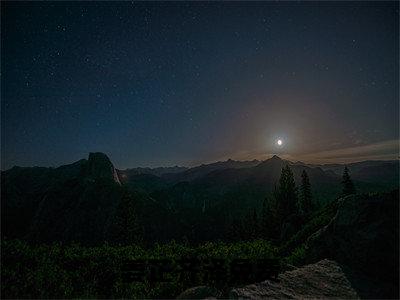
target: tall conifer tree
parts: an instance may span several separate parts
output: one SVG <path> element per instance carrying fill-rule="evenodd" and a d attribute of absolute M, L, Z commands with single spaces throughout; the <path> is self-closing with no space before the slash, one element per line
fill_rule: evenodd
<path fill-rule="evenodd" d="M 301 180 L 300 195 L 300 208 L 302 213 L 306 215 L 307 215 L 311 212 L 312 208 L 312 199 L 311 186 L 310 184 L 308 175 L 304 169 L 301 176 L 302 182 Z"/>
<path fill-rule="evenodd" d="M 349 195 L 354 194 L 356 193 L 354 185 L 350 177 L 348 168 L 345 166 L 342 179 L 343 190 L 342 191 L 342 195 L 345 196 Z"/>
<path fill-rule="evenodd" d="M 297 204 L 298 200 L 297 193 L 297 189 L 295 184 L 294 177 L 289 165 L 286 165 L 282 170 L 280 179 L 279 180 L 279 185 L 275 192 L 275 196 L 277 203 L 277 217 L 279 224 L 282 224 L 286 218 L 290 216 L 298 213 Z"/>

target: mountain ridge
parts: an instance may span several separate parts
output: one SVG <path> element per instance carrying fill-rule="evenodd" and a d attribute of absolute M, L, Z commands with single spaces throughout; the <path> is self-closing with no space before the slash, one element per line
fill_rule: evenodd
<path fill-rule="evenodd" d="M 122 178 L 123 173 L 116 169 L 106 154 L 93 152 L 87 158 L 55 168 L 36 167 L 20 168 L 16 167 L 2 172 L 2 212 L 8 212 L 2 218 L 3 227 L 7 236 L 25 237 L 28 231 L 39 235 L 36 240 L 48 240 L 57 239 L 97 241 L 103 239 L 113 218 L 117 207 L 126 193 L 135 193 L 134 202 L 142 202 L 142 216 L 152 217 L 144 223 L 152 224 L 148 229 L 147 236 L 152 236 L 151 240 L 178 238 L 185 232 L 188 238 L 193 240 L 222 239 L 226 233 L 226 228 L 217 228 L 222 224 L 229 224 L 233 219 L 242 218 L 250 209 L 260 210 L 264 199 L 271 199 L 283 166 L 290 165 L 297 185 L 301 183 L 301 172 L 306 169 L 310 180 L 314 201 L 320 204 L 328 203 L 336 198 L 341 193 L 341 176 L 330 170 L 324 170 L 320 167 L 303 166 L 274 156 L 262 162 L 256 160 L 243 162 L 230 160 L 200 166 L 170 175 L 134 174 L 126 178 Z M 360 176 L 363 175 L 368 181 L 357 181 L 352 177 L 359 192 L 375 192 L 397 187 L 397 182 L 381 183 L 382 172 L 386 172 L 387 162 L 380 167 L 378 163 L 365 174 L 365 168 L 359 168 Z M 73 232 L 82 226 L 90 227 L 77 237 Z M 8 226 L 22 217 L 25 222 L 18 222 L 16 227 Z M 395 172 L 391 179 L 396 178 L 399 172 L 392 168 L 388 172 Z M 173 230 L 167 230 L 167 224 L 175 224 Z"/>
<path fill-rule="evenodd" d="M 319 167 L 324 170 L 333 170 L 347 166 L 348 168 L 357 167 L 364 165 L 373 165 L 385 163 L 399 163 L 400 160 L 368 160 L 349 163 L 337 163 L 317 164 L 307 163 L 300 161 L 293 162 L 282 158 L 275 154 L 269 158 L 262 160 L 252 159 L 254 160 L 240 160 L 228 159 L 224 161 L 218 161 L 197 165 L 190 167 L 176 165 L 163 167 L 141 167 L 115 168 L 118 172 L 123 172 L 127 171 L 138 172 L 135 174 L 150 174 L 158 176 L 170 173 L 177 173 L 180 171 L 187 171 L 192 169 L 201 168 L 212 165 L 214 166 L 228 164 L 250 164 L 254 165 L 263 163 L 271 160 L 282 160 L 294 165 L 300 165 L 312 167 Z M 86 160 L 88 159 L 81 159 L 71 163 L 62 164 L 57 167 L 37 166 L 22 166 L 14 165 L 13 167 L 6 169 L 0 171 L 3 172 L 16 168 L 16 169 L 33 168 L 42 168 L 57 169 L 61 167 L 72 165 Z M 107 157 L 105 158 L 111 161 L 106 153 L 100 152 L 89 152 L 89 158 L 91 153 L 97 155 Z"/>

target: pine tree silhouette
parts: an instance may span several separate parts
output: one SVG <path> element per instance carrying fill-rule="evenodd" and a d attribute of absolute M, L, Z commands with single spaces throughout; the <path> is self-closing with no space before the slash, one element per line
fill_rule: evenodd
<path fill-rule="evenodd" d="M 345 196 L 349 195 L 354 194 L 356 193 L 354 185 L 350 177 L 348 168 L 345 166 L 342 179 L 343 190 L 342 191 L 342 196 Z"/>
<path fill-rule="evenodd" d="M 305 170 L 303 170 L 301 176 L 302 182 L 301 180 L 300 195 L 300 208 L 302 213 L 306 215 L 308 215 L 312 210 L 312 199 L 311 186 L 310 184 L 308 175 Z"/>
<path fill-rule="evenodd" d="M 275 192 L 275 196 L 277 203 L 277 217 L 279 224 L 282 224 L 287 217 L 294 215 L 298 213 L 297 205 L 298 199 L 297 194 L 297 190 L 294 179 L 293 174 L 288 164 L 282 169 L 281 176 L 279 181 L 279 185 Z"/>

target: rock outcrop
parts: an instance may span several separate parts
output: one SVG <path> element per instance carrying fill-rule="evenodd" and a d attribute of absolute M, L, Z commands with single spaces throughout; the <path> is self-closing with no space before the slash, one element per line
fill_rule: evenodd
<path fill-rule="evenodd" d="M 234 288 L 229 291 L 224 293 L 212 287 L 202 286 L 194 287 L 187 290 L 180 294 L 176 299 L 214 299 L 218 298 L 241 299 L 359 299 L 359 296 L 352 286 L 341 266 L 333 261 L 325 259 L 313 264 L 282 273 L 274 280 L 268 280 L 242 287 Z"/>
<path fill-rule="evenodd" d="M 216 289 L 216 288 L 205 286 L 196 286 L 198 287 L 193 287 L 182 292 L 177 298 L 178 299 L 217 299 L 217 297 L 221 297 L 221 292 Z"/>
<path fill-rule="evenodd" d="M 99 152 L 90 153 L 87 163 L 84 170 L 86 176 L 93 178 L 108 178 L 113 179 L 116 183 L 121 184 L 117 173 L 112 163 L 106 154 Z"/>
<path fill-rule="evenodd" d="M 365 290 L 366 284 L 360 284 L 360 293 L 365 297 L 388 298 L 398 298 L 399 268 L 399 201 L 398 190 L 390 193 L 371 195 L 351 195 L 339 200 L 339 206 L 336 214 L 329 224 L 311 236 L 307 242 L 307 262 L 311 263 L 324 258 L 332 259 L 348 267 L 352 272 L 356 272 L 375 282 L 375 288 L 372 295 L 370 289 Z"/>
<path fill-rule="evenodd" d="M 328 260 L 323 260 L 315 264 L 310 264 L 292 271 L 285 272 L 279 275 L 276 281 L 270 280 L 231 290 L 229 294 L 229 298 L 238 299 L 356 299 L 360 297 L 352 287 L 351 284 L 340 266 L 336 262 Z"/>

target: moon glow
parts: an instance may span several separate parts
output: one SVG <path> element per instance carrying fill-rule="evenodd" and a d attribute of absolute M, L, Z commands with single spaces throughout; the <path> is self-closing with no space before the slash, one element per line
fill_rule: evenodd
<path fill-rule="evenodd" d="M 276 142 L 276 143 L 278 146 L 282 146 L 283 145 L 283 141 L 280 139 L 279 138 Z"/>

